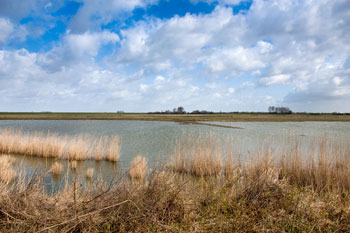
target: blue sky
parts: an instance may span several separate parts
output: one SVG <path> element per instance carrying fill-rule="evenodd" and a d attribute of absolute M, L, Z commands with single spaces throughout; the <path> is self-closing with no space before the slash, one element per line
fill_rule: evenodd
<path fill-rule="evenodd" d="M 279 0 L 254 0 L 250 1 L 228 0 L 81 0 L 74 1 L 0 0 L 0 111 L 75 111 L 112 112 L 120 110 L 131 112 L 145 112 L 171 109 L 182 105 L 186 110 L 239 111 L 267 111 L 268 106 L 287 106 L 296 111 L 321 112 L 350 112 L 350 2 L 346 0 L 299 1 Z"/>

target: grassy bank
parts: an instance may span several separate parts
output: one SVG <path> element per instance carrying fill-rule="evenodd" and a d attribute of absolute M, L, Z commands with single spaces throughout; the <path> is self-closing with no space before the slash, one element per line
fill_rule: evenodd
<path fill-rule="evenodd" d="M 106 184 L 96 179 L 88 188 L 80 188 L 79 179 L 67 184 L 62 191 L 54 195 L 47 195 L 42 187 L 43 176 L 35 176 L 26 185 L 17 178 L 17 183 L 3 182 L 0 188 L 0 232 L 348 232 L 350 228 L 350 179 L 348 175 L 350 166 L 350 145 L 331 142 L 323 138 L 310 145 L 312 153 L 306 153 L 301 150 L 297 139 L 290 142 L 290 146 L 280 151 L 272 152 L 268 146 L 255 154 L 255 159 L 248 163 L 240 162 L 239 157 L 216 146 L 211 136 L 179 143 L 176 151 L 169 163 L 160 165 L 155 169 L 147 171 L 147 161 L 139 155 L 132 161 L 129 169 L 124 176 L 118 177 L 112 183 Z M 10 169 L 12 161 L 5 162 Z"/>
<path fill-rule="evenodd" d="M 4 113 L 0 113 L 0 120 L 134 120 L 157 121 L 186 122 L 184 123 L 193 122 L 204 121 L 239 122 L 255 121 L 258 122 L 284 122 L 289 121 L 293 122 L 308 121 L 341 121 L 350 122 L 350 115 L 343 115 L 321 114 L 317 115 L 311 114 L 268 114 L 238 113 L 232 114 L 228 113 L 218 114 L 207 114 L 203 115 L 199 114 L 160 114 L 128 113 Z"/>

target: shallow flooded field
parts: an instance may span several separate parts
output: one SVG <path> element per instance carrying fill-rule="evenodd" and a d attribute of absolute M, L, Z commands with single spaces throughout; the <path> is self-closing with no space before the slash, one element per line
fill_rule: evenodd
<path fill-rule="evenodd" d="M 328 142 L 334 142 L 341 146 L 342 143 L 346 144 L 350 138 L 350 122 L 210 122 L 217 124 L 243 128 L 241 129 L 225 128 L 210 126 L 190 124 L 182 124 L 170 122 L 136 121 L 78 120 L 4 120 L 0 122 L 0 130 L 8 129 L 17 130 L 28 133 L 33 132 L 56 133 L 60 136 L 88 135 L 92 138 L 98 138 L 102 136 L 119 136 L 121 145 L 118 162 L 87 160 L 78 162 L 76 169 L 69 169 L 70 161 L 63 159 L 58 160 L 63 166 L 62 176 L 47 176 L 45 183 L 52 183 L 55 187 L 65 180 L 71 180 L 77 177 L 85 181 L 85 173 L 89 167 L 94 169 L 94 179 L 101 178 L 105 181 L 109 181 L 126 171 L 132 159 L 139 155 L 146 157 L 148 161 L 148 167 L 154 167 L 161 166 L 169 162 L 178 149 L 185 150 L 195 143 L 206 143 L 204 138 L 209 138 L 212 149 L 216 151 L 220 150 L 224 158 L 227 153 L 231 153 L 242 161 L 249 161 L 258 154 L 269 150 L 274 155 L 280 155 L 284 149 L 293 150 L 292 146 L 296 146 L 307 153 L 315 148 L 309 147 L 322 139 Z M 14 168 L 18 174 L 25 173 L 25 177 L 34 173 L 47 172 L 57 159 L 53 158 L 44 158 L 29 156 L 15 155 L 16 161 Z"/>

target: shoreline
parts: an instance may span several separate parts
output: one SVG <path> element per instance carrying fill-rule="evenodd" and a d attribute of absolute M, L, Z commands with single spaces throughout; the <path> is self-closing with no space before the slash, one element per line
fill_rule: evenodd
<path fill-rule="evenodd" d="M 208 122 L 212 121 L 217 122 L 300 122 L 315 121 L 338 122 L 350 122 L 350 115 L 316 114 L 284 114 L 244 113 L 233 113 L 211 114 L 157 114 L 135 113 L 60 113 L 16 113 L 0 112 L 0 120 L 132 120 L 155 121 L 163 121 L 184 123 L 205 124 L 200 122 Z"/>

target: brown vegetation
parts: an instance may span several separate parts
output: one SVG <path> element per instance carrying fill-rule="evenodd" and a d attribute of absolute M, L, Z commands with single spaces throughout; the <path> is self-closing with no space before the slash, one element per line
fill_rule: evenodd
<path fill-rule="evenodd" d="M 94 168 L 88 168 L 86 172 L 86 178 L 91 179 L 93 178 L 94 172 Z"/>
<path fill-rule="evenodd" d="M 146 158 L 141 156 L 136 156 L 131 162 L 129 170 L 129 177 L 132 179 L 143 179 L 146 177 L 147 169 L 147 160 Z"/>
<path fill-rule="evenodd" d="M 15 162 L 15 158 L 12 157 L 8 155 L 2 155 L 0 158 L 0 181 L 5 184 L 8 184 L 15 179 L 16 175 L 16 173 L 13 168 L 13 166 Z"/>
<path fill-rule="evenodd" d="M 55 175 L 58 175 L 63 173 L 63 169 L 64 169 L 62 164 L 58 163 L 59 162 L 54 162 L 50 169 L 51 173 Z"/>
<path fill-rule="evenodd" d="M 120 140 L 119 136 L 112 136 L 109 141 L 109 143 L 107 147 L 106 148 L 106 160 L 110 161 L 115 162 L 119 159 L 120 145 Z"/>
<path fill-rule="evenodd" d="M 168 167 L 155 169 L 146 176 L 145 165 L 141 166 L 142 175 L 130 175 L 132 168 L 146 163 L 143 157 L 137 156 L 130 165 L 129 176 L 134 177 L 143 177 L 148 182 L 130 183 L 127 176 L 112 184 L 104 184 L 97 181 L 87 188 L 76 187 L 76 182 L 66 183 L 66 187 L 60 192 L 50 195 L 45 192 L 40 183 L 41 177 L 33 177 L 31 183 L 0 187 L 0 232 L 350 232 L 350 179 L 348 175 L 350 166 L 350 144 L 333 142 L 322 138 L 312 142 L 308 151 L 301 150 L 299 139 L 290 141 L 290 146 L 280 151 L 271 151 L 268 146 L 257 154 L 253 161 L 243 163 L 237 162 L 238 158 L 228 150 L 224 153 L 220 147 L 214 147 L 213 138 L 209 136 L 193 141 L 189 140 L 188 145 L 184 146 L 180 143 L 173 161 Z M 194 165 L 201 165 L 208 168 L 200 169 Z M 215 155 L 213 159 L 208 158 L 209 154 Z M 202 157 L 206 162 L 197 162 Z"/>
<path fill-rule="evenodd" d="M 222 153 L 214 146 L 218 143 L 214 141 L 212 134 L 207 136 L 203 136 L 198 139 L 192 138 L 194 137 L 189 137 L 186 141 L 182 141 L 177 145 L 175 154 L 172 158 L 172 163 L 168 166 L 174 171 L 182 173 L 189 173 L 195 176 L 210 176 L 214 175 L 216 176 L 221 174 L 222 166 Z"/>
<path fill-rule="evenodd" d="M 103 137 L 97 138 L 87 135 L 61 136 L 55 133 L 47 132 L 48 133 L 38 132 L 24 132 L 20 130 L 0 129 L 0 153 L 5 154 L 11 154 L 26 155 L 50 158 L 76 160 L 83 160 L 92 159 L 99 160 L 104 159 L 115 162 L 119 159 L 119 153 L 120 147 L 119 140 L 119 136 Z"/>
<path fill-rule="evenodd" d="M 75 160 L 71 161 L 70 160 L 70 165 L 71 169 L 75 170 L 77 167 L 77 161 Z"/>

